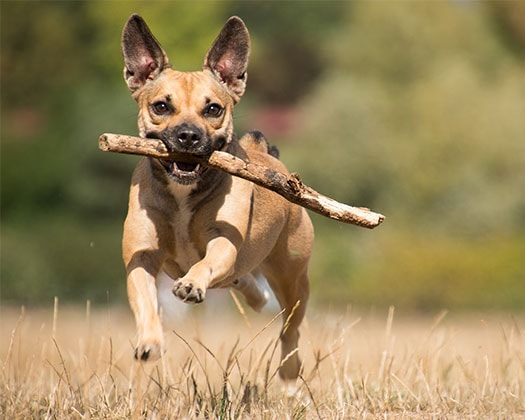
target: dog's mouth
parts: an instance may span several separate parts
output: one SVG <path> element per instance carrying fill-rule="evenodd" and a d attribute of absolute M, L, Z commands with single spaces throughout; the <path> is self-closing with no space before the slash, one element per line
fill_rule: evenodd
<path fill-rule="evenodd" d="M 204 159 L 216 150 L 222 150 L 228 143 L 225 138 L 219 137 L 215 142 L 215 147 L 202 147 L 198 150 L 188 151 L 190 150 L 178 150 L 173 144 L 173 140 L 165 135 L 164 132 L 156 133 L 151 132 L 146 135 L 147 138 L 151 138 L 160 139 L 165 145 L 168 150 L 180 153 L 181 157 L 177 157 L 178 160 L 158 159 L 161 164 L 164 168 L 171 180 L 183 185 L 190 185 L 197 182 L 209 168 L 194 160 L 200 159 Z M 212 144 L 211 140 L 209 143 Z"/>
<path fill-rule="evenodd" d="M 184 185 L 189 185 L 197 181 L 201 176 L 201 175 L 208 169 L 199 163 L 191 162 L 184 162 L 164 160 L 161 159 L 160 162 L 163 166 L 169 175 L 177 182 Z"/>

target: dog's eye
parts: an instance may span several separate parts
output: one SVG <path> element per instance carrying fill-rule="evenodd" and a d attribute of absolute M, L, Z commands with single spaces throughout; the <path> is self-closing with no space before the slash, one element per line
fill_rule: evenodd
<path fill-rule="evenodd" d="M 153 104 L 152 107 L 155 113 L 159 115 L 163 115 L 167 114 L 170 110 L 169 106 L 164 102 L 160 101 Z"/>
<path fill-rule="evenodd" d="M 220 105 L 213 103 L 208 106 L 205 111 L 205 114 L 212 117 L 219 117 L 222 113 L 223 109 Z"/>

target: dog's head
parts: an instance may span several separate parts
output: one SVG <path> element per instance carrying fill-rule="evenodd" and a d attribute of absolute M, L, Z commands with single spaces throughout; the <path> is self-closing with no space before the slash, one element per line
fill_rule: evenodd
<path fill-rule="evenodd" d="M 248 58 L 250 47 L 249 34 L 242 20 L 235 16 L 228 20 L 205 57 L 202 71 L 194 72 L 181 72 L 173 70 L 166 54 L 140 15 L 133 14 L 128 20 L 122 33 L 122 50 L 125 62 L 124 77 L 128 86 L 139 106 L 139 114 L 138 123 L 141 137 L 160 138 L 170 151 L 200 156 L 210 155 L 213 151 L 225 149 L 234 136 L 233 127 L 233 107 L 240 99 L 246 87 Z M 187 185 L 198 181 L 205 169 L 190 160 L 186 162 L 160 161 L 167 172 L 176 182 Z"/>

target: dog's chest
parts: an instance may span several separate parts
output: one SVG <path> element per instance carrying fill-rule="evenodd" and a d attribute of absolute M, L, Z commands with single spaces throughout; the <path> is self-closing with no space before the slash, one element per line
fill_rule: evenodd
<path fill-rule="evenodd" d="M 191 235 L 191 226 L 194 214 L 193 208 L 187 198 L 182 198 L 178 197 L 178 209 L 173 216 L 172 224 L 174 239 L 174 252 L 173 259 L 184 274 L 197 262 L 202 258 Z"/>

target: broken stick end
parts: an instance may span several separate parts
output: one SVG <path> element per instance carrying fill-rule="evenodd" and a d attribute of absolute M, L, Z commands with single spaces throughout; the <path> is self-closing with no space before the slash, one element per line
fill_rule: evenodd
<path fill-rule="evenodd" d="M 103 134 L 101 135 L 100 135 L 98 144 L 101 151 L 110 151 L 110 148 L 108 142 L 108 138 L 107 134 Z"/>

